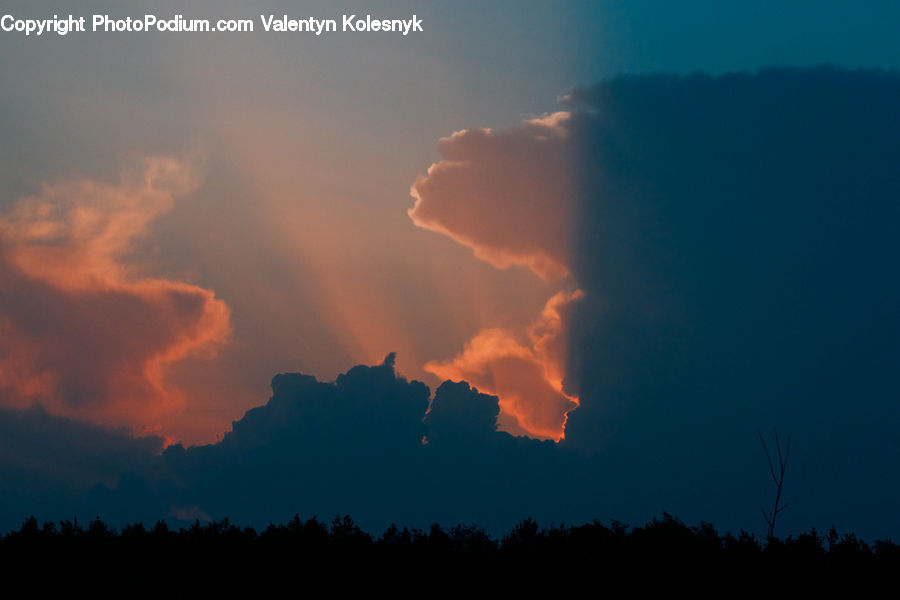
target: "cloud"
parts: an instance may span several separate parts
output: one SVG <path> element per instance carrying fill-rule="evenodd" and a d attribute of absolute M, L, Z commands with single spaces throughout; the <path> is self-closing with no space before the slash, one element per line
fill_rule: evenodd
<path fill-rule="evenodd" d="M 462 130 L 440 140 L 438 147 L 443 157 L 412 185 L 411 193 L 416 202 L 408 213 L 417 226 L 441 233 L 474 250 L 475 256 L 502 270 L 513 265 L 526 266 L 545 281 L 558 283 L 570 279 L 576 197 L 574 148 L 569 129 L 570 112 L 559 112 L 527 120 L 512 129 L 497 132 L 487 129 Z M 529 326 L 482 329 L 467 343 L 464 350 L 453 359 L 427 362 L 424 369 L 442 378 L 468 382 L 500 398 L 502 428 L 511 432 L 558 440 L 563 437 L 567 413 L 577 405 L 578 398 L 563 391 L 568 329 L 560 310 L 583 295 L 582 291 L 562 291 L 549 299 L 540 317 Z"/>
<path fill-rule="evenodd" d="M 705 422 L 735 437 L 776 421 L 824 442 L 844 424 L 856 423 L 857 433 L 883 430 L 880 421 L 895 409 L 874 399 L 896 395 L 900 382 L 886 362 L 900 356 L 900 347 L 888 332 L 899 327 L 893 306 L 900 298 L 900 286 L 884 274 L 897 271 L 900 248 L 891 226 L 900 215 L 895 201 L 900 185 L 893 173 L 900 156 L 894 105 L 900 97 L 900 77 L 895 73 L 822 69 L 770 69 L 754 74 L 630 77 L 574 91 L 569 98 L 571 137 L 579 163 L 578 223 L 572 271 L 587 297 L 574 311 L 567 385 L 582 401 L 567 430 L 567 441 L 600 451 L 652 444 L 654 439 L 679 439 Z M 871 418 L 844 407 L 850 398 L 872 398 Z M 712 431 L 689 437 L 708 440 Z M 811 428 L 810 414 L 820 425 Z"/>
<path fill-rule="evenodd" d="M 113 430 L 50 415 L 39 407 L 18 410 L 0 407 L 0 515 L 0 527 L 14 527 L 30 514 L 41 514 L 46 519 L 90 518 L 91 511 L 110 508 L 92 503 L 92 492 L 102 487 L 123 489 L 136 473 L 146 476 L 159 461 L 164 440 L 158 436 L 133 437 L 127 430 Z M 153 507 L 150 494 L 145 492 L 134 499 L 132 504 L 140 518 L 153 518 L 143 508 Z M 109 512 L 115 516 L 121 512 Z"/>
<path fill-rule="evenodd" d="M 380 366 L 357 365 L 328 383 L 298 372 L 274 376 L 270 401 L 247 412 L 217 444 L 185 448 L 178 443 L 157 454 L 161 439 L 132 440 L 115 432 L 33 411 L 24 419 L 21 412 L 0 411 L 0 433 L 8 425 L 31 438 L 19 451 L 0 446 L 0 489 L 6 480 L 20 492 L 0 516 L 0 529 L 18 526 L 32 511 L 41 519 L 84 515 L 101 515 L 117 526 L 140 519 L 151 522 L 163 517 L 174 523 L 197 518 L 217 520 L 227 517 L 237 523 L 263 527 L 270 522 L 288 521 L 294 514 L 330 516 L 348 513 L 366 529 L 384 530 L 392 521 L 422 528 L 435 523 L 478 522 L 499 532 L 529 515 L 549 520 L 572 503 L 565 498 L 574 481 L 581 478 L 583 464 L 572 460 L 554 443 L 514 437 L 496 429 L 499 401 L 464 384 L 446 382 L 437 389 L 429 407 L 429 389 L 423 384 L 397 375 L 391 354 Z M 15 467 L 4 470 L 4 452 L 18 465 L 30 462 L 42 485 L 29 487 Z M 71 476 L 68 465 L 88 460 L 96 472 Z M 50 451 L 62 453 L 68 458 L 60 468 L 44 460 Z M 66 491 L 60 501 L 53 500 L 53 489 Z M 83 436 L 94 433 L 93 442 L 81 445 Z M 590 511 L 581 510 L 577 517 L 588 520 Z M 590 505 L 583 497 L 582 510 Z"/>
<path fill-rule="evenodd" d="M 568 277 L 571 246 L 574 172 L 567 126 L 569 113 L 559 112 L 545 117 L 530 119 L 514 129 L 497 132 L 487 129 L 472 129 L 459 131 L 439 141 L 438 148 L 444 159 L 428 167 L 427 176 L 420 176 L 410 189 L 415 202 L 408 214 L 416 225 L 448 236 L 473 250 L 476 257 L 502 269 L 514 265 L 526 266 L 544 279 L 557 280 Z"/>
<path fill-rule="evenodd" d="M 559 292 L 548 301 L 540 317 L 527 328 L 525 339 L 521 339 L 517 331 L 506 329 L 488 329 L 480 332 L 466 344 L 465 349 L 453 359 L 426 363 L 425 370 L 443 379 L 468 382 L 482 391 L 499 397 L 501 409 L 508 420 L 504 425 L 504 430 L 529 434 L 538 437 L 559 440 L 563 435 L 567 413 L 578 405 L 577 398 L 566 394 L 563 389 L 567 348 L 566 344 L 568 305 L 581 299 L 583 294 L 578 290 L 571 292 Z"/>
<path fill-rule="evenodd" d="M 53 414 L 147 430 L 161 413 L 175 409 L 184 401 L 177 390 L 165 384 L 165 367 L 188 356 L 211 355 L 230 336 L 229 308 L 210 291 L 189 283 L 145 276 L 129 255 L 154 218 L 172 208 L 174 197 L 189 192 L 199 183 L 195 166 L 170 158 L 145 159 L 140 173 L 125 175 L 117 186 L 83 179 L 44 185 L 39 194 L 21 199 L 0 221 L 0 401 L 9 406 L 23 407 L 39 403 Z"/>
<path fill-rule="evenodd" d="M 852 522 L 873 532 L 897 531 L 898 521 L 887 504 L 900 498 L 900 484 L 883 476 L 898 467 L 897 424 L 900 420 L 900 311 L 900 237 L 896 236 L 900 191 L 900 124 L 895 113 L 900 94 L 899 73 L 822 67 L 813 69 L 771 69 L 713 77 L 708 75 L 628 77 L 606 82 L 572 93 L 570 129 L 579 163 L 578 215 L 571 269 L 586 297 L 573 310 L 566 384 L 581 403 L 567 421 L 566 444 L 623 463 L 616 480 L 629 487 L 646 478 L 691 510 L 717 511 L 717 502 L 748 515 L 760 508 L 745 495 L 766 489 L 756 429 L 787 431 L 793 435 L 791 507 L 803 506 L 785 517 L 785 528 L 813 522 Z"/>
<path fill-rule="evenodd" d="M 786 517 L 785 527 L 815 518 L 855 520 L 851 504 L 862 514 L 880 514 L 878 524 L 897 523 L 883 498 L 898 498 L 900 487 L 883 477 L 884 464 L 896 465 L 900 349 L 898 235 L 900 180 L 896 176 L 900 147 L 896 106 L 900 99 L 900 76 L 894 72 L 823 69 L 766 69 L 754 74 L 624 77 L 566 95 L 565 134 L 552 138 L 567 164 L 547 172 L 528 151 L 537 145 L 529 123 L 505 133 L 472 130 L 441 142 L 446 157 L 414 186 L 418 211 L 434 198 L 434 220 L 455 238 L 483 253 L 517 247 L 497 223 L 517 209 L 512 196 L 496 193 L 539 173 L 541 198 L 554 198 L 553 190 L 565 190 L 568 229 L 549 237 L 529 218 L 521 230 L 543 248 L 557 249 L 548 239 L 566 239 L 567 254 L 548 249 L 543 255 L 558 257 L 585 298 L 570 306 L 556 340 L 568 349 L 562 364 L 563 391 L 580 404 L 566 415 L 564 446 L 597 455 L 607 478 L 638 494 L 632 500 L 644 504 L 664 490 L 696 515 L 715 513 L 723 502 L 751 518 L 760 508 L 748 498 L 764 486 L 755 429 L 775 425 L 801 439 L 808 453 L 796 456 L 794 498 L 810 510 Z M 526 381 L 539 353 L 528 338 L 526 325 L 481 330 L 454 359 L 431 362 L 444 375 L 497 393 L 506 418 L 507 397 L 519 392 L 499 390 L 490 367 L 501 364 Z M 552 407 L 558 398 L 539 385 L 522 386 L 538 406 Z M 851 498 L 847 490 L 863 490 L 870 501 Z M 566 173 L 559 188 L 551 173 Z M 518 252 L 519 264 L 527 265 L 528 252 Z"/>
<path fill-rule="evenodd" d="M 494 396 L 480 393 L 465 382 L 453 382 L 448 380 L 443 382 L 435 393 L 435 397 L 424 419 L 428 432 L 426 443 L 443 438 L 452 439 L 460 439 L 467 444 L 473 439 L 483 438 L 497 431 L 497 421 L 500 411 L 498 399 Z"/>

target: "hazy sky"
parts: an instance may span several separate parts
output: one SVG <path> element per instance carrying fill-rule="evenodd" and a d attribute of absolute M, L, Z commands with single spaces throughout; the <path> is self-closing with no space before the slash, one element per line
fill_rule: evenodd
<path fill-rule="evenodd" d="M 473 259 L 465 248 L 410 225 L 408 187 L 435 160 L 437 139 L 469 127 L 507 127 L 527 117 L 556 110 L 557 97 L 572 88 L 622 73 L 710 71 L 714 73 L 777 64 L 802 65 L 831 62 L 848 66 L 894 66 L 900 54 L 891 23 L 897 9 L 893 3 L 869 3 L 865 12 L 846 3 L 497 2 L 493 3 L 382 2 L 366 4 L 365 11 L 389 17 L 418 14 L 426 28 L 418 35 L 334 34 L 318 38 L 301 34 L 181 35 L 119 33 L 32 37 L 10 34 L 0 37 L 4 86 L 0 116 L 4 207 L 48 183 L 84 178 L 113 184 L 146 155 L 190 156 L 203 180 L 135 238 L 129 262 L 151 276 L 186 281 L 211 290 L 230 307 L 233 335 L 214 361 L 185 360 L 169 366 L 168 378 L 186 387 L 191 400 L 162 427 L 172 436 L 192 441 L 209 439 L 264 395 L 267 380 L 276 371 L 301 370 L 330 378 L 347 366 L 397 351 L 400 371 L 421 378 L 425 361 L 449 358 L 480 328 L 528 323 L 554 290 L 519 269 L 500 271 Z M 351 3 L 231 2 L 181 4 L 159 1 L 141 11 L 213 18 L 250 17 L 269 13 L 326 18 L 364 9 Z M 70 12 L 61 4 L 13 1 L 3 10 L 22 19 Z M 78 14 L 142 15 L 117 3 L 89 2 L 78 6 Z"/>
<path fill-rule="evenodd" d="M 249 409 L 265 402 L 273 374 L 300 371 L 328 381 L 356 364 L 378 364 L 388 352 L 397 352 L 397 372 L 435 387 L 444 377 L 463 379 L 500 396 L 500 425 L 508 431 L 557 439 L 585 369 L 572 354 L 571 311 L 590 311 L 604 276 L 584 266 L 581 226 L 595 223 L 575 199 L 588 184 L 580 158 L 593 152 L 566 111 L 580 110 L 563 96 L 620 75 L 726 73 L 772 66 L 900 67 L 900 7 L 894 2 L 756 2 L 543 1 L 471 2 L 86 2 L 6 2 L 0 11 L 21 18 L 46 18 L 56 13 L 246 18 L 267 14 L 339 19 L 344 12 L 423 20 L 424 32 L 413 34 L 264 34 L 75 33 L 64 37 L 0 33 L 0 257 L 4 260 L 0 321 L 0 399 L 7 408 L 40 404 L 53 414 L 193 444 L 213 442 Z M 587 114 L 603 114 L 604 103 L 589 100 Z"/>
<path fill-rule="evenodd" d="M 398 351 L 401 370 L 420 377 L 423 362 L 453 354 L 466 338 L 483 326 L 531 318 L 546 298 L 540 285 L 521 272 L 498 273 L 452 243 L 414 228 L 407 216 L 409 185 L 436 157 L 436 139 L 470 125 L 513 123 L 524 115 L 553 109 L 556 95 L 570 88 L 585 50 L 573 48 L 567 34 L 579 25 L 578 11 L 565 13 L 544 32 L 541 18 L 512 11 L 508 21 L 477 8 L 442 13 L 435 5 L 404 6 L 394 3 L 380 9 L 388 16 L 421 15 L 429 31 L 417 37 L 262 35 L 193 38 L 147 34 L 86 34 L 55 39 L 4 36 L 4 72 L 15 81 L 3 99 L 5 205 L 45 183 L 79 177 L 115 183 L 121 172 L 148 155 L 191 155 L 204 181 L 150 224 L 151 232 L 133 241 L 141 246 L 130 259 L 150 275 L 188 281 L 212 290 L 231 307 L 234 335 L 215 361 L 172 364 L 168 377 L 194 387 L 182 413 L 164 427 L 172 435 L 194 441 L 209 439 L 260 399 L 273 372 L 298 369 L 331 377 L 355 362 L 379 360 L 387 351 Z M 209 17 L 250 16 L 266 11 L 289 11 L 294 2 L 230 9 L 218 2 Z M 341 9 L 328 5 L 305 5 L 300 16 L 340 16 Z M 47 14 L 32 3 L 9 11 L 20 17 Z M 534 52 L 536 34 L 554 56 Z M 85 14 L 106 9 L 102 3 L 78 9 Z M 155 10 L 163 15 L 175 6 L 161 3 Z"/>

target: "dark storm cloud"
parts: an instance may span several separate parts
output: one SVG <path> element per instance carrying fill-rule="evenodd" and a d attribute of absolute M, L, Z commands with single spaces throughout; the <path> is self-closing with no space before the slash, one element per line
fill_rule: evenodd
<path fill-rule="evenodd" d="M 614 398 L 629 385 L 670 399 L 678 390 L 662 391 L 676 382 L 688 383 L 688 374 L 745 388 L 764 380 L 771 390 L 761 396 L 784 395 L 783 387 L 808 398 L 805 408 L 829 408 L 838 394 L 868 391 L 896 398 L 897 373 L 885 367 L 897 356 L 898 240 L 894 230 L 899 215 L 900 122 L 896 109 L 900 91 L 900 76 L 877 72 L 847 72 L 825 68 L 814 70 L 772 70 L 753 75 L 630 78 L 573 93 L 568 101 L 576 108 L 573 127 L 581 145 L 582 184 L 576 265 L 577 279 L 595 299 L 576 308 L 582 326 L 569 383 L 584 393 L 591 386 L 607 387 Z M 582 424 L 589 409 L 579 409 Z"/>
<path fill-rule="evenodd" d="M 391 354 L 381 366 L 356 366 L 332 382 L 320 382 L 310 375 L 278 374 L 272 381 L 273 394 L 266 405 L 249 410 L 217 444 L 199 447 L 171 446 L 160 454 L 158 445 L 102 432 L 87 452 L 79 446 L 82 430 L 93 432 L 95 428 L 68 421 L 69 431 L 59 431 L 61 420 L 41 414 L 37 426 L 18 429 L 34 439 L 30 446 L 6 452 L 21 464 L 32 462 L 47 484 L 27 491 L 35 502 L 17 501 L 4 512 L 3 528 L 15 527 L 32 511 L 42 518 L 72 518 L 67 510 L 90 516 L 101 514 L 114 523 L 167 518 L 173 521 L 225 518 L 258 526 L 291 518 L 295 513 L 325 517 L 348 513 L 367 528 L 380 529 L 392 521 L 425 527 L 432 522 L 476 522 L 505 527 L 532 514 L 550 520 L 558 507 L 568 506 L 566 478 L 575 466 L 555 444 L 511 436 L 497 430 L 498 398 L 481 394 L 464 383 L 444 383 L 436 392 L 429 410 L 429 390 L 425 385 L 396 375 Z M 63 453 L 76 462 L 87 461 L 99 472 L 78 477 L 78 487 L 68 483 L 67 471 L 34 462 L 49 451 Z M 51 490 L 62 488 L 67 493 L 54 502 Z M 129 452 L 120 452 L 124 442 L 133 445 Z M 588 520 L 590 513 L 583 510 L 578 516 Z M 51 434 L 45 422 L 57 427 Z"/>
<path fill-rule="evenodd" d="M 0 409 L 0 513 L 3 517 L 0 525 L 4 530 L 29 513 L 42 514 L 48 519 L 71 519 L 75 514 L 84 517 L 97 507 L 91 501 L 92 493 L 101 487 L 117 488 L 136 473 L 148 474 L 162 449 L 163 439 L 154 436 L 134 438 L 125 430 L 117 431 L 50 415 L 39 406 L 23 410 Z M 147 503 L 149 498 L 143 497 L 140 502 Z"/>
<path fill-rule="evenodd" d="M 272 380 L 273 395 L 266 406 L 250 410 L 220 443 L 202 448 L 169 447 L 162 457 L 173 480 L 187 482 L 172 501 L 179 506 L 198 506 L 213 518 L 225 517 L 256 523 L 288 518 L 296 512 L 327 516 L 345 512 L 375 528 L 386 526 L 390 521 L 411 522 L 424 526 L 437 519 L 444 521 L 506 522 L 508 515 L 524 516 L 534 509 L 532 499 L 547 493 L 542 484 L 554 474 L 542 463 L 556 459 L 559 450 L 551 443 L 516 438 L 496 430 L 498 398 L 481 394 L 465 384 L 444 383 L 436 392 L 429 413 L 429 391 L 425 385 L 395 375 L 392 355 L 379 367 L 356 366 L 329 384 L 301 374 L 280 374 Z M 518 454 L 523 447 L 530 447 L 534 457 L 520 461 Z M 552 504 L 542 501 L 537 508 L 545 512 Z"/>
<path fill-rule="evenodd" d="M 775 425 L 794 434 L 793 483 L 793 523 L 839 520 L 896 531 L 899 522 L 888 507 L 900 500 L 900 485 L 886 474 L 900 469 L 900 310 L 900 237 L 895 233 L 900 212 L 900 75 L 876 71 L 843 71 L 825 67 L 810 70 L 777 69 L 721 76 L 624 78 L 572 93 L 568 100 L 580 165 L 576 247 L 572 270 L 587 299 L 575 307 L 567 385 L 582 403 L 569 417 L 567 443 L 605 455 L 631 457 L 627 477 L 657 481 L 662 497 L 678 497 L 709 515 L 753 508 L 743 498 L 761 459 L 754 428 Z"/>

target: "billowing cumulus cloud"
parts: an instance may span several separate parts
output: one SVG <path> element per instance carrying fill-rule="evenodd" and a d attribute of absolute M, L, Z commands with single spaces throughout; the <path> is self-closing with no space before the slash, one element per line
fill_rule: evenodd
<path fill-rule="evenodd" d="M 568 277 L 571 252 L 573 207 L 573 165 L 567 127 L 568 113 L 560 112 L 541 118 L 530 119 L 514 129 L 497 132 L 487 129 L 463 130 L 439 141 L 438 148 L 443 157 L 412 185 L 411 193 L 416 201 L 408 213 L 416 225 L 449 236 L 458 242 L 473 249 L 475 256 L 499 268 L 520 265 L 526 266 L 543 278 L 553 280 Z"/>
<path fill-rule="evenodd" d="M 109 424 L 126 425 L 139 430 L 153 429 L 156 416 L 176 408 L 183 400 L 178 391 L 165 384 L 165 366 L 186 357 L 212 353 L 230 335 L 229 309 L 209 290 L 184 282 L 145 276 L 129 258 L 138 237 L 146 231 L 151 220 L 172 208 L 174 198 L 195 188 L 199 178 L 192 164 L 169 158 L 149 158 L 138 173 L 123 176 L 120 184 L 112 185 L 83 179 L 43 185 L 39 194 L 19 200 L 15 207 L 0 219 L 0 402 L 8 406 L 22 407 L 38 403 L 54 414 Z"/>
<path fill-rule="evenodd" d="M 526 266 L 547 282 L 570 280 L 576 198 L 574 149 L 569 129 L 571 114 L 559 112 L 527 121 L 509 130 L 496 132 L 488 129 L 463 130 L 440 140 L 438 146 L 443 158 L 414 183 L 411 193 L 416 202 L 408 213 L 417 226 L 441 233 L 474 250 L 475 256 L 501 269 L 514 265 Z M 563 391 L 568 333 L 564 307 L 584 295 L 579 291 L 560 291 L 548 301 L 540 317 L 528 326 L 517 328 L 487 328 L 477 333 L 454 359 L 428 362 L 424 369 L 442 378 L 466 381 L 500 398 L 502 427 L 508 431 L 558 440 L 563 437 L 567 413 L 578 404 L 577 398 Z"/>
<path fill-rule="evenodd" d="M 567 413 L 577 405 L 577 398 L 565 393 L 562 386 L 565 374 L 568 305 L 584 296 L 580 291 L 558 293 L 549 300 L 542 313 L 526 330 L 524 337 L 514 330 L 498 328 L 483 330 L 468 342 L 464 350 L 451 360 L 427 362 L 425 369 L 443 379 L 468 382 L 484 392 L 498 396 L 506 421 L 502 424 L 507 431 L 524 432 L 535 436 L 557 440 L 562 437 Z"/>

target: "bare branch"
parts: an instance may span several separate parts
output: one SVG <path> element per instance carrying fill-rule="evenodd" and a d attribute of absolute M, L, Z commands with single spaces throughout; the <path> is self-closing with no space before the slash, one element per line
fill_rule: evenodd
<path fill-rule="evenodd" d="M 776 475 L 772 458 L 761 432 L 758 429 L 758 435 L 766 457 L 771 476 L 776 487 L 776 492 L 772 511 L 768 512 L 762 509 L 763 516 L 768 526 L 768 538 L 774 537 L 775 524 L 778 515 L 789 506 L 789 502 L 781 503 L 781 498 L 787 463 L 790 453 L 791 437 L 789 434 L 785 440 L 784 448 L 782 448 L 782 442 L 778 434 L 776 426 L 772 428 L 774 435 L 779 467 L 779 471 Z"/>

